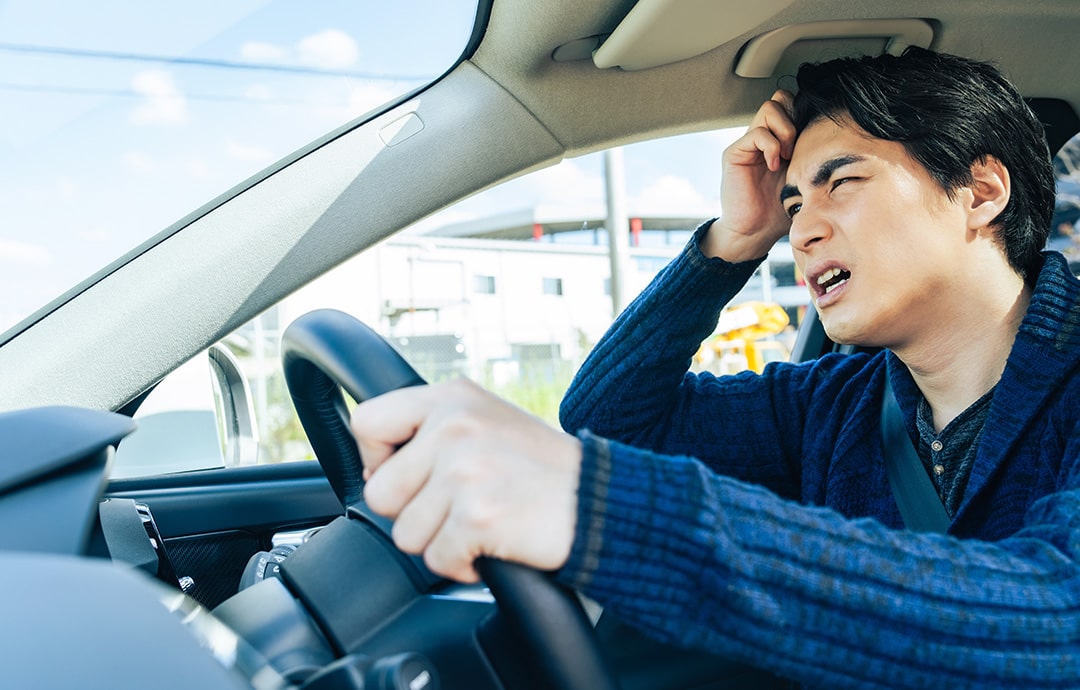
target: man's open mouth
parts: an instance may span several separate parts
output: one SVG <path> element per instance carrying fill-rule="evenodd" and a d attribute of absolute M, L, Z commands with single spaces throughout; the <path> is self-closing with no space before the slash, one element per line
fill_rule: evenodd
<path fill-rule="evenodd" d="M 850 271 L 835 267 L 819 275 L 816 280 L 818 294 L 827 294 L 846 282 L 851 276 Z"/>

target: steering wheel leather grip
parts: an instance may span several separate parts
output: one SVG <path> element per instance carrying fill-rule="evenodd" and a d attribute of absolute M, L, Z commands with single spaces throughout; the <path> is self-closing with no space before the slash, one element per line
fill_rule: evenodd
<path fill-rule="evenodd" d="M 399 388 L 427 383 L 387 341 L 351 315 L 324 308 L 298 317 L 282 335 L 282 351 L 285 379 L 298 416 L 333 489 L 346 508 L 362 502 L 363 465 L 349 426 L 349 416 L 342 393 L 342 388 L 359 402 Z M 481 557 L 475 566 L 492 593 L 501 612 L 527 641 L 551 687 L 557 690 L 618 690 L 618 685 L 601 654 L 592 627 L 574 593 L 558 584 L 548 575 L 522 565 Z"/>
<path fill-rule="evenodd" d="M 387 341 L 353 317 L 340 311 L 325 309 L 311 312 L 295 320 L 283 334 L 282 349 L 284 377 L 295 408 L 313 449 L 332 487 L 344 506 L 352 505 L 362 500 L 363 470 L 361 458 L 349 426 L 349 415 L 341 390 L 345 390 L 354 400 L 364 401 L 395 389 L 426 384 L 424 380 Z"/>

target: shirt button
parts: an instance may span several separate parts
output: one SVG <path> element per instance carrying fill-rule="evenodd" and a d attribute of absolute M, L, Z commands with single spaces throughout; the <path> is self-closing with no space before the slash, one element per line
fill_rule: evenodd
<path fill-rule="evenodd" d="M 933 469 L 935 475 L 940 476 L 944 473 L 945 469 L 943 465 L 939 464 L 934 464 Z"/>
<path fill-rule="evenodd" d="M 939 440 L 934 440 L 931 444 L 931 449 L 935 452 L 940 452 L 943 448 L 943 443 Z"/>

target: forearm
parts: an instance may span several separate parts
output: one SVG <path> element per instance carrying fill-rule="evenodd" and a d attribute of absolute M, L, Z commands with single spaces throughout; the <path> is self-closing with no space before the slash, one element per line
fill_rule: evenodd
<path fill-rule="evenodd" d="M 1069 545 L 1068 505 L 1045 506 L 1039 525 L 1028 534 L 995 544 L 888 530 L 874 520 L 849 521 L 830 509 L 801 507 L 758 488 L 714 475 L 694 460 L 655 455 L 588 437 L 579 496 L 578 527 L 574 550 L 559 577 L 603 603 L 622 620 L 666 641 L 710 650 L 824 687 L 1071 687 L 1080 677 L 1080 573 Z M 1060 493 L 1053 500 L 1080 500 Z"/>
<path fill-rule="evenodd" d="M 745 284 L 761 260 L 733 264 L 704 256 L 696 245 L 707 223 L 699 229 L 691 243 L 624 311 L 593 350 L 575 377 L 562 403 L 560 417 L 563 427 L 572 433 L 586 427 L 607 437 L 652 445 L 651 430 L 665 428 L 680 395 L 683 379 L 701 342 L 715 327 L 720 311 Z"/>

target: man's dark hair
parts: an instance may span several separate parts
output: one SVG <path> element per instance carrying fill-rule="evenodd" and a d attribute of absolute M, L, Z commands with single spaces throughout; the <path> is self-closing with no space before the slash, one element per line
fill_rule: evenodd
<path fill-rule="evenodd" d="M 912 47 L 899 56 L 845 58 L 801 66 L 797 74 L 798 90 L 794 105 L 794 124 L 800 133 L 809 123 L 825 116 L 841 124 L 846 117 L 874 137 L 901 143 L 912 158 L 922 165 L 950 197 L 960 187 L 972 184 L 971 166 L 991 155 L 1001 161 L 1011 174 L 1011 198 L 995 220 L 996 236 L 1011 266 L 1032 283 L 1042 263 L 1040 253 L 1047 240 L 1054 206 L 1055 180 L 1043 126 L 1013 86 L 994 65 Z"/>

